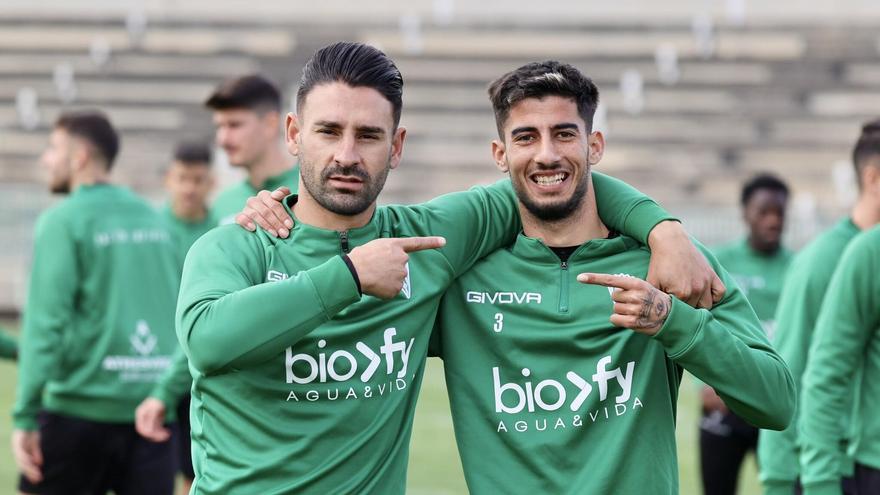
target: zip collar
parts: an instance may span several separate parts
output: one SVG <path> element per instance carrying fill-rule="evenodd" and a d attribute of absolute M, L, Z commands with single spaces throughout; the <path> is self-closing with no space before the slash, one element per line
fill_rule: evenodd
<path fill-rule="evenodd" d="M 631 238 L 620 235 L 610 239 L 593 239 L 581 245 L 572 253 L 566 264 L 570 264 L 605 257 L 628 250 L 638 245 L 637 241 Z M 519 258 L 535 263 L 559 266 L 560 258 L 542 240 L 526 236 L 524 233 L 520 233 L 513 246 L 509 248 L 512 253 Z"/>
<path fill-rule="evenodd" d="M 296 204 L 298 198 L 298 194 L 290 194 L 281 201 L 285 209 L 294 221 L 294 226 L 288 238 L 282 241 L 295 243 L 302 242 L 303 238 L 334 246 L 335 252 L 339 254 L 346 253 L 355 248 L 377 238 L 391 236 L 381 226 L 379 212 L 381 208 L 377 207 L 368 223 L 361 227 L 340 231 L 321 228 L 306 224 L 298 219 L 292 210 L 292 206 Z"/>

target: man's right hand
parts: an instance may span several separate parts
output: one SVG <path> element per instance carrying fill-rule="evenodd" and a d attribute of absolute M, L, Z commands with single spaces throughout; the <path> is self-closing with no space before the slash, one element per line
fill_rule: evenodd
<path fill-rule="evenodd" d="M 167 441 L 171 435 L 171 431 L 164 426 L 166 411 L 166 407 L 163 401 L 153 397 L 148 397 L 136 408 L 135 415 L 135 424 L 137 432 L 142 436 L 150 441 L 159 443 Z"/>
<path fill-rule="evenodd" d="M 357 273 L 363 293 L 384 299 L 394 298 L 401 290 L 407 274 L 408 253 L 422 250 L 439 248 L 445 245 L 446 241 L 444 237 L 412 237 L 410 238 L 386 238 L 376 239 L 353 249 L 348 256 Z"/>
<path fill-rule="evenodd" d="M 262 189 L 257 195 L 249 198 L 243 211 L 236 216 L 236 224 L 250 231 L 254 231 L 258 225 L 274 237 L 288 238 L 289 230 L 293 228 L 293 221 L 283 206 L 281 202 L 290 193 L 290 189 L 286 187 L 280 187 L 271 192 Z"/>
<path fill-rule="evenodd" d="M 42 472 L 41 467 L 43 463 L 43 458 L 40 443 L 40 435 L 38 431 L 29 431 L 15 429 L 12 435 L 12 448 L 14 457 L 17 465 L 22 474 L 32 483 L 36 484 L 42 482 Z"/>

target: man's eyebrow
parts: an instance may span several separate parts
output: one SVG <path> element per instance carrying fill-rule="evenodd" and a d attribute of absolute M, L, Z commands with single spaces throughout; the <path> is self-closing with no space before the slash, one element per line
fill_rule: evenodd
<path fill-rule="evenodd" d="M 383 128 L 375 126 L 360 126 L 356 128 L 358 132 L 366 133 L 379 134 L 383 134 L 386 132 Z"/>
<path fill-rule="evenodd" d="M 523 126 L 515 128 L 511 131 L 511 135 L 514 135 L 525 132 L 535 132 L 538 130 L 534 127 L 530 126 Z"/>
<path fill-rule="evenodd" d="M 323 127 L 328 128 L 339 129 L 342 127 L 339 123 L 331 121 L 316 121 L 314 125 L 316 127 Z"/>
<path fill-rule="evenodd" d="M 551 128 L 554 130 L 572 129 L 576 130 L 580 129 L 576 123 L 562 123 L 554 126 Z"/>

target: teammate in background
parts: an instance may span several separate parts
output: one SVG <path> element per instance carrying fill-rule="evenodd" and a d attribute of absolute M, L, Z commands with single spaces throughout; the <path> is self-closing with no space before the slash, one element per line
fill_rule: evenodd
<path fill-rule="evenodd" d="M 729 291 L 711 311 L 688 306 L 645 281 L 650 253 L 633 239 L 608 228 L 599 218 L 592 191 L 591 168 L 601 160 L 605 148 L 602 133 L 591 129 L 599 94 L 593 82 L 569 64 L 550 61 L 528 64 L 494 81 L 489 89 L 499 133 L 491 147 L 499 169 L 509 174 L 518 198 L 523 230 L 512 247 L 494 252 L 456 280 L 443 299 L 432 349 L 443 359 L 458 447 L 470 493 L 678 494 L 675 435 L 676 403 L 683 368 L 716 387 L 737 413 L 759 427 L 782 429 L 788 424 L 794 410 L 794 384 L 782 359 L 774 352 L 744 295 L 717 262 L 705 251 Z M 574 187 L 560 183 L 560 177 L 570 177 Z"/>
<path fill-rule="evenodd" d="M 261 75 L 248 75 L 224 81 L 206 101 L 204 105 L 213 111 L 213 121 L 216 128 L 216 144 L 225 151 L 231 166 L 243 168 L 248 177 L 240 183 L 227 188 L 220 193 L 213 203 L 214 213 L 221 224 L 232 223 L 237 213 L 242 210 L 247 199 L 263 189 L 274 189 L 283 185 L 295 191 L 298 184 L 298 167 L 294 166 L 290 156 L 281 146 L 281 96 L 277 87 Z"/>
<path fill-rule="evenodd" d="M 430 334 L 441 294 L 452 281 L 481 257 L 513 241 L 519 228 L 516 200 L 508 182 L 441 197 L 424 205 L 376 207 L 376 199 L 389 172 L 400 163 L 406 131 L 399 126 L 403 79 L 393 62 L 377 49 L 358 43 L 337 43 L 319 50 L 305 66 L 297 98 L 297 115 L 287 115 L 288 149 L 299 158 L 302 169 L 300 195 L 286 198 L 284 214 L 297 218 L 289 239 L 279 239 L 261 230 L 254 234 L 233 226 L 214 229 L 194 244 L 184 270 L 178 314 L 178 331 L 193 371 L 193 445 L 196 474 L 193 493 L 343 492 L 360 493 L 404 493 L 409 437 Z M 653 202 L 619 182 L 597 177 L 597 202 L 611 224 L 645 241 L 655 224 L 667 217 Z M 675 223 L 663 222 L 664 227 L 677 230 L 677 264 L 706 264 Z M 574 177 L 565 177 L 563 187 L 572 187 Z"/>
<path fill-rule="evenodd" d="M 176 244 L 181 271 L 187 253 L 192 244 L 205 233 L 217 225 L 217 220 L 208 206 L 207 200 L 215 183 L 211 168 L 211 148 L 202 142 L 181 142 L 175 149 L 173 162 L 166 173 L 165 184 L 169 197 L 169 203 L 163 209 L 163 214 Z M 160 442 L 168 441 L 172 431 L 165 426 L 167 410 L 177 408 L 178 432 L 174 439 L 178 446 L 180 472 L 183 478 L 182 493 L 189 493 L 194 477 L 191 454 L 191 440 L 189 415 L 191 378 L 185 356 L 181 350 L 175 356 L 174 363 L 164 374 L 155 388 L 136 410 L 136 426 L 139 433 L 149 440 Z"/>
<path fill-rule="evenodd" d="M 193 243 L 206 232 L 217 225 L 217 217 L 207 203 L 216 181 L 212 171 L 212 154 L 209 146 L 199 142 L 181 142 L 175 147 L 173 160 L 165 175 L 165 185 L 169 198 L 168 204 L 163 208 L 162 212 L 171 229 L 178 248 L 181 269 L 187 252 Z"/>
<path fill-rule="evenodd" d="M 788 270 L 776 314 L 776 326 L 773 344 L 790 368 L 796 384 L 800 386 L 818 315 L 834 271 L 847 244 L 862 230 L 867 229 L 880 222 L 880 120 L 865 125 L 853 151 L 853 161 L 859 188 L 859 196 L 848 217 L 842 219 L 832 228 L 818 237 L 795 256 Z M 761 431 L 757 451 L 761 479 L 766 495 L 789 495 L 801 491 L 798 480 L 801 474 L 799 460 L 801 444 L 797 435 L 797 424 L 793 425 L 781 432 Z M 840 474 L 848 478 L 852 473 L 852 464 L 842 463 Z M 848 480 L 843 480 L 844 492 L 852 493 Z"/>
<path fill-rule="evenodd" d="M 819 316 L 804 375 L 800 437 L 802 478 L 805 495 L 839 495 L 841 491 L 840 465 L 844 465 L 847 453 L 854 460 L 854 487 L 857 494 L 880 494 L 880 363 L 880 243 L 880 227 L 875 227 L 855 237 L 847 247 L 833 276 Z M 850 417 L 853 428 L 848 432 L 842 428 L 841 417 Z M 839 447 L 851 439 L 849 452 L 844 454 Z M 853 394 L 855 407 L 849 408 Z"/>
<path fill-rule="evenodd" d="M 772 339 L 775 312 L 786 270 L 792 258 L 792 253 L 780 244 L 784 227 L 789 190 L 785 183 L 773 175 L 761 174 L 749 180 L 743 187 L 741 195 L 743 218 L 748 228 L 748 237 L 715 250 L 716 257 L 737 283 L 755 311 L 768 337 Z M 756 450 L 759 430 L 729 410 L 723 401 L 710 386 L 704 384 L 701 393 L 703 414 L 700 425 L 701 473 L 704 493 L 708 495 L 735 495 L 741 466 L 747 452 Z"/>
<path fill-rule="evenodd" d="M 18 488 L 25 493 L 79 493 L 172 494 L 174 477 L 173 444 L 147 442 L 134 431 L 134 409 L 145 398 L 179 346 L 175 338 L 173 316 L 179 277 L 173 241 L 160 215 L 147 203 L 126 189 L 109 183 L 109 174 L 119 147 L 118 135 L 104 115 L 98 112 L 63 113 L 56 123 L 41 161 L 48 170 L 50 191 L 70 196 L 41 215 L 35 228 L 35 253 L 23 323 L 12 448 L 22 476 Z"/>
<path fill-rule="evenodd" d="M 17 340 L 0 329 L 0 358 L 13 360 L 17 359 L 18 353 L 18 344 Z"/>

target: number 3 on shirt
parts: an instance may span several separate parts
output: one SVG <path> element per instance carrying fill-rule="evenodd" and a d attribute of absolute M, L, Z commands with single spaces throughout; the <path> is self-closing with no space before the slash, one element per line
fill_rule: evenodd
<path fill-rule="evenodd" d="M 503 328 L 503 323 L 504 315 L 501 313 L 496 313 L 494 318 L 495 320 L 493 327 L 493 329 L 497 334 L 497 332 L 501 332 Z"/>

